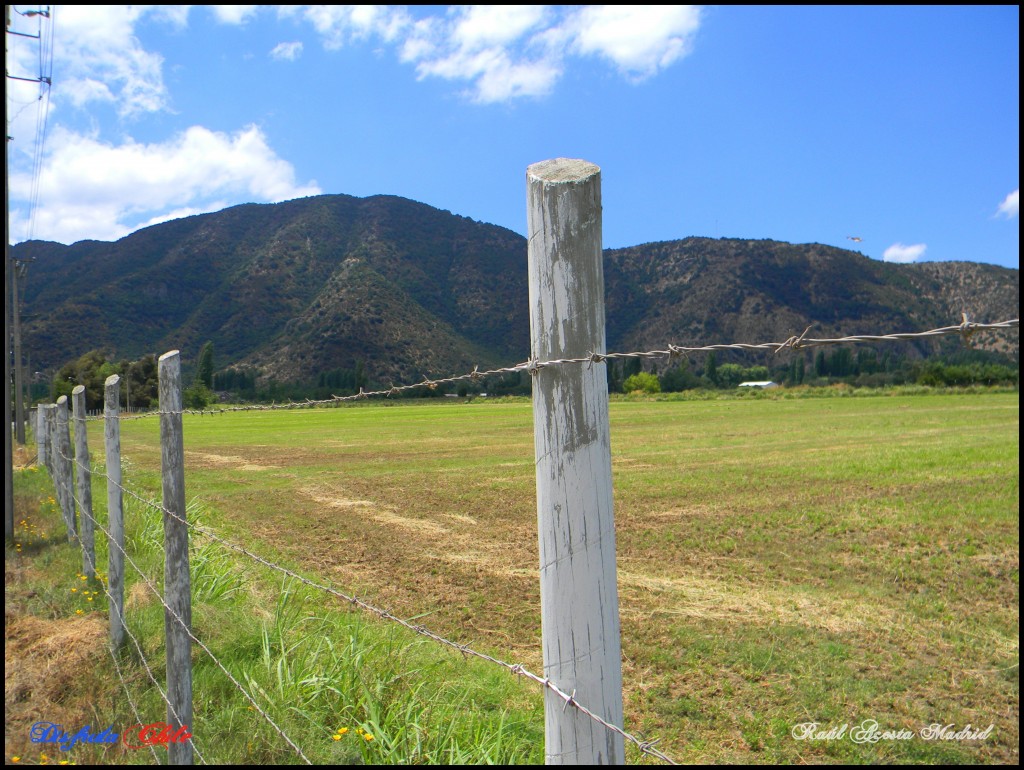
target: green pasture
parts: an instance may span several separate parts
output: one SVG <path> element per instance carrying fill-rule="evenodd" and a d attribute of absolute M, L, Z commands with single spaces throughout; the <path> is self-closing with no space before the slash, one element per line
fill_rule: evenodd
<path fill-rule="evenodd" d="M 610 406 L 627 728 L 682 762 L 893 762 L 907 763 L 1014 762 L 1018 751 L 1019 418 L 1017 393 L 828 398 L 753 398 L 688 401 L 616 400 Z M 340 408 L 185 415 L 186 489 L 198 522 L 260 554 L 510 662 L 541 670 L 531 409 L 528 401 L 371 403 Z M 345 708 L 345 723 L 379 730 L 373 761 L 474 761 L 542 761 L 541 695 L 530 686 L 390 629 L 198 537 L 194 559 L 197 629 L 265 691 L 267 702 L 300 700 L 303 706 L 275 705 L 300 741 L 336 749 L 329 708 Z M 121 422 L 126 484 L 159 497 L 158 421 L 144 419 Z M 257 723 L 239 694 L 210 670 L 196 723 L 210 731 Z M 292 761 L 267 730 L 258 727 L 260 751 L 241 742 L 217 761 Z M 931 724 L 994 729 L 982 740 L 925 740 L 920 731 Z M 372 683 L 343 688 L 353 636 L 372 639 L 359 659 Z M 138 507 L 134 546 L 148 549 L 159 573 L 157 523 Z M 848 734 L 870 719 L 882 730 L 913 732 L 914 738 L 856 742 Z M 809 722 L 821 733 L 849 725 L 843 738 L 794 739 L 794 729 Z M 89 437 L 94 460 L 102 459 L 102 424 L 93 422 Z M 100 478 L 93 499 L 106 500 Z M 444 731 L 438 721 L 466 724 Z"/>

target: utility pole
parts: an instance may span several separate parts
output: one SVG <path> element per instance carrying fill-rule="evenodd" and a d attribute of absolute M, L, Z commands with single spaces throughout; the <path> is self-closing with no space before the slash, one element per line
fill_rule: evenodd
<path fill-rule="evenodd" d="M 9 200 L 8 185 L 5 178 L 5 273 L 7 277 L 5 289 L 5 313 L 4 358 L 5 364 L 4 387 L 4 411 L 5 459 L 4 463 L 5 483 L 5 539 L 9 542 L 13 541 L 13 522 L 14 514 L 13 491 L 13 459 L 11 430 L 10 375 L 10 309 L 11 285 L 10 272 L 7 268 L 9 264 Z M 8 148 L 10 138 L 7 134 L 6 128 L 9 117 L 7 113 L 7 101 L 5 96 L 5 169 L 9 169 Z M 6 59 L 6 31 L 10 25 L 10 6 L 5 6 L 5 61 Z"/>
<path fill-rule="evenodd" d="M 15 437 L 19 445 L 24 445 L 26 441 L 25 430 L 25 414 L 23 394 L 24 390 L 24 368 L 22 360 L 18 277 L 19 265 L 17 260 L 7 262 L 10 269 L 12 295 L 11 300 L 13 320 L 14 377 L 15 383 Z M 7 217 L 9 221 L 9 208 Z"/>
<path fill-rule="evenodd" d="M 15 438 L 20 445 L 25 445 L 25 415 L 23 395 L 24 391 L 24 369 L 21 350 L 21 335 L 18 276 L 19 266 L 17 260 L 11 261 L 9 253 L 9 194 L 7 190 L 10 184 L 5 184 L 5 211 L 7 219 L 6 229 L 7 235 L 5 242 L 5 267 L 10 276 L 10 284 L 8 288 L 10 295 L 11 311 L 13 315 L 13 334 L 15 394 Z M 6 14 L 6 33 L 35 39 L 40 37 L 10 30 L 10 6 L 5 6 Z M 49 79 L 41 74 L 38 78 L 15 77 L 6 72 L 7 79 L 50 84 Z M 50 17 L 49 11 L 30 11 L 23 14 L 28 17 L 35 16 Z M 5 165 L 9 170 L 9 158 L 5 158 Z M 7 145 L 11 140 L 11 136 L 7 134 Z"/>

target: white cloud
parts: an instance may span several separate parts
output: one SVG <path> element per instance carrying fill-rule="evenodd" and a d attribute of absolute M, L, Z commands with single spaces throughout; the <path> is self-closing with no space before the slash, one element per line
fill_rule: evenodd
<path fill-rule="evenodd" d="M 454 9 L 446 21 L 433 20 L 414 26 L 402 47 L 402 60 L 416 63 L 417 73 L 420 78 L 431 76 L 452 80 L 473 81 L 473 88 L 468 92 L 469 98 L 482 103 L 500 102 L 523 96 L 540 96 L 550 92 L 562 71 L 558 58 L 543 50 L 526 52 L 531 40 L 520 41 L 547 20 L 549 13 L 544 6 L 473 6 Z"/>
<path fill-rule="evenodd" d="M 588 6 L 579 11 L 568 25 L 574 32 L 574 49 L 583 54 L 595 54 L 613 61 L 622 73 L 634 78 L 647 78 L 691 52 L 694 37 L 700 25 L 700 9 L 696 6 L 660 5 L 656 6 Z"/>
<path fill-rule="evenodd" d="M 361 5 L 356 6 L 332 5 L 322 5 L 307 7 L 303 13 L 304 18 L 311 23 L 323 39 L 325 48 L 332 50 L 339 49 L 349 42 L 376 36 L 387 42 L 395 41 L 401 33 L 412 24 L 412 19 L 405 10 L 382 6 Z"/>
<path fill-rule="evenodd" d="M 1016 219 L 1019 215 L 1019 188 L 1008 194 L 999 206 L 996 215 L 1008 219 Z"/>
<path fill-rule="evenodd" d="M 209 7 L 211 11 L 219 22 L 226 24 L 240 25 L 245 23 L 260 10 L 260 6 L 256 5 L 214 5 Z"/>
<path fill-rule="evenodd" d="M 274 47 L 270 53 L 271 58 L 278 60 L 294 61 L 301 55 L 303 48 L 303 42 L 283 42 Z"/>
<path fill-rule="evenodd" d="M 314 6 L 303 11 L 304 18 L 314 26 L 328 50 L 373 36 L 397 46 L 400 60 L 414 65 L 419 78 L 434 77 L 469 83 L 466 96 L 479 103 L 505 102 L 520 97 L 537 97 L 550 93 L 564 72 L 566 59 L 572 56 L 597 56 L 611 62 L 632 82 L 652 76 L 689 53 L 702 16 L 697 6 L 591 6 L 578 9 L 536 5 L 532 6 L 462 6 L 450 8 L 444 16 L 430 15 L 415 20 L 407 11 L 373 6 Z"/>
<path fill-rule="evenodd" d="M 157 19 L 177 25 L 183 24 L 185 17 L 182 13 L 174 14 L 158 7 L 128 6 L 85 6 L 63 5 L 55 14 L 54 21 L 56 28 L 54 57 L 61 62 L 64 75 L 57 95 L 68 94 L 72 104 L 79 107 L 91 102 L 108 102 L 114 105 L 119 115 L 126 116 L 167 109 L 168 96 L 162 75 L 163 58 L 158 54 L 145 50 L 134 34 L 135 25 L 147 12 Z"/>
<path fill-rule="evenodd" d="M 507 45 L 516 41 L 527 32 L 537 27 L 549 14 L 544 6 L 511 6 L 470 6 L 458 10 L 455 25 L 451 32 L 452 41 L 463 50 L 479 50 L 497 45 Z"/>
<path fill-rule="evenodd" d="M 907 245 L 900 243 L 895 243 L 886 249 L 883 255 L 883 261 L 894 263 L 910 263 L 916 261 L 923 256 L 926 250 L 926 244 L 919 244 Z"/>
<path fill-rule="evenodd" d="M 106 240 L 120 237 L 140 226 L 172 218 L 172 211 L 202 212 L 224 207 L 226 199 L 273 202 L 322 193 L 316 182 L 296 183 L 294 167 L 274 153 L 260 129 L 253 125 L 231 135 L 195 126 L 164 143 L 142 144 L 128 139 L 117 146 L 58 128 L 53 135 L 40 179 L 42 207 L 37 211 L 35 231 L 42 238 L 70 243 L 87 237 Z M 11 191 L 14 198 L 27 199 L 31 179 L 23 172 L 11 178 Z M 24 230 L 24 213 L 17 209 L 13 218 L 16 239 Z"/>

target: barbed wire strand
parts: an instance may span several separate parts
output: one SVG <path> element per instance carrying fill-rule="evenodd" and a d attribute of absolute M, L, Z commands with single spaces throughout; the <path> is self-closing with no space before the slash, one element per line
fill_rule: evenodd
<path fill-rule="evenodd" d="M 123 627 L 135 646 L 141 661 L 150 679 L 156 687 L 162 698 L 179 724 L 184 724 L 163 688 L 161 687 L 146 658 L 139 641 L 131 632 L 128 626 L 126 619 L 123 614 L 119 612 L 118 615 Z M 113 599 L 105 581 L 99 580 L 104 589 L 104 593 L 108 596 L 108 607 L 114 607 Z M 194 739 L 190 738 L 194 751 L 202 764 L 208 764 L 195 743 Z M 89 516 L 93 523 L 108 535 L 108 540 L 111 537 L 109 532 L 99 524 L 94 517 Z M 85 515 L 81 502 L 73 491 L 72 496 L 82 512 Z M 133 562 L 132 565 L 145 581 L 146 577 L 142 572 Z M 82 546 L 84 554 L 84 545 L 79 537 L 79 544 Z M 66 458 L 63 453 L 58 451 L 61 456 Z M 150 747 L 154 754 L 154 758 L 156 758 L 155 751 Z M 135 715 L 138 717 L 137 710 Z M 114 542 L 111 538 L 110 542 Z"/>
<path fill-rule="evenodd" d="M 923 331 L 880 335 L 853 335 L 835 338 L 806 338 L 811 327 L 807 327 L 801 335 L 793 335 L 784 342 L 715 344 L 699 346 L 684 346 L 669 344 L 665 348 L 645 351 L 602 353 L 591 352 L 587 356 L 539 361 L 532 359 L 513 366 L 481 371 L 477 368 L 466 374 L 436 379 L 425 378 L 421 382 L 371 391 L 360 388 L 359 394 L 344 396 L 333 395 L 327 399 L 296 401 L 279 404 L 243 405 L 213 409 L 185 409 L 173 412 L 156 410 L 139 414 L 118 414 L 120 420 L 146 419 L 164 414 L 216 415 L 229 412 L 285 410 L 314 408 L 374 397 L 389 397 L 423 387 L 433 390 L 441 386 L 470 381 L 477 381 L 490 376 L 527 372 L 534 376 L 545 367 L 600 363 L 605 361 L 631 358 L 646 359 L 675 359 L 688 353 L 722 351 L 770 351 L 777 354 L 787 349 L 798 350 L 827 346 L 873 342 L 901 341 L 959 334 L 968 340 L 974 334 L 980 331 L 1019 328 L 1019 318 L 990 324 L 970 322 L 966 317 L 961 324 Z M 98 415 L 85 418 L 89 420 L 103 420 L 106 416 Z"/>
<path fill-rule="evenodd" d="M 565 702 L 566 706 L 571 705 L 581 713 L 636 746 L 641 752 L 662 760 L 669 764 L 680 764 L 654 747 L 659 739 L 648 741 L 641 740 L 599 716 L 575 699 L 574 694 L 566 693 L 546 677 L 542 677 L 530 671 L 522 664 L 512 664 L 476 650 L 468 645 L 452 641 L 428 629 L 424 626 L 410 622 L 355 596 L 349 595 L 332 587 L 315 582 L 279 564 L 270 561 L 241 546 L 226 540 L 207 528 L 184 519 L 155 501 L 148 500 L 129 489 L 113 482 L 124 493 L 162 513 L 184 523 L 190 528 L 227 548 L 234 550 L 267 567 L 290 577 L 312 588 L 325 592 L 388 621 L 394 622 L 419 635 L 456 650 L 464 656 L 475 657 L 503 667 L 511 673 L 533 681 L 552 692 Z"/>
<path fill-rule="evenodd" d="M 136 719 L 136 724 L 142 725 L 142 719 L 138 709 L 132 698 L 117 658 L 117 653 L 110 644 L 106 644 L 109 653 L 117 676 L 121 684 L 127 701 Z M 156 684 L 155 678 L 152 673 L 138 642 L 128 629 L 122 614 L 116 605 L 105 581 L 101 577 L 97 579 L 108 599 L 108 608 L 116 611 L 123 627 L 138 649 L 140 657 L 144 666 L 150 674 Z M 95 575 L 96 573 L 95 565 L 86 550 L 83 542 L 79 538 L 79 543 L 82 547 L 83 555 L 89 560 Z M 150 751 L 156 764 L 160 764 L 159 758 L 152 743 L 148 743 L 147 747 Z M 193 743 L 193 748 L 200 757 L 201 761 L 206 764 L 197 750 Z M 168 700 L 168 706 L 172 708 Z"/>
<path fill-rule="evenodd" d="M 115 671 L 121 684 L 128 702 L 136 719 L 136 724 L 144 724 L 138 710 L 131 696 L 130 692 L 119 665 L 116 652 L 110 645 L 106 645 L 111 656 Z M 160 761 L 155 749 L 151 742 L 147 745 L 153 757 L 155 764 L 159 765 Z M 193 742 L 193 750 L 199 755 Z M 201 763 L 206 764 L 204 760 L 200 757 Z M 108 597 L 111 595 L 107 592 Z"/>
<path fill-rule="evenodd" d="M 302 751 L 260 706 L 207 646 L 193 634 L 188 625 L 166 602 L 158 589 L 150 579 L 134 561 L 123 547 L 116 543 L 109 531 L 98 522 L 94 516 L 89 516 L 94 525 L 107 536 L 108 542 L 114 545 L 135 570 L 171 616 L 183 628 L 194 643 L 200 646 L 250 703 L 307 764 L 313 764 Z M 143 502 L 183 522 L 183 520 L 163 507 L 154 504 L 138 496 L 132 495 Z M 165 694 L 164 697 L 179 723 L 184 724 Z M 76 499 L 83 514 L 87 515 L 81 507 L 81 502 Z M 58 450 L 58 454 L 67 459 L 65 455 Z M 203 762 L 202 757 L 197 750 L 197 754 Z M 106 474 L 100 473 L 98 473 L 106 478 Z M 123 492 L 128 491 L 121 487 Z"/>

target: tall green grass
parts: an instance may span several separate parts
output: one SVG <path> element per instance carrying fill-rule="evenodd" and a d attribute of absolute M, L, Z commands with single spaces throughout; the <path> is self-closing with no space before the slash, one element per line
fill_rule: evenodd
<path fill-rule="evenodd" d="M 194 632 L 282 731 L 316 764 L 494 763 L 536 763 L 542 756 L 543 732 L 538 694 L 509 676 L 437 646 L 400 627 L 376 621 L 291 578 L 265 573 L 234 552 L 193 532 L 190 548 Z M 193 650 L 194 742 L 207 763 L 264 764 L 300 764 L 301 758 L 197 644 Z M 145 720 L 163 721 L 167 707 L 146 671 L 147 665 L 164 687 L 164 607 L 139 572 L 126 563 L 128 605 L 125 619 L 142 652 L 130 640 L 118 656 L 129 677 L 129 694 L 121 692 L 110 658 L 102 648 L 95 650 L 97 668 L 89 677 L 99 679 L 114 710 L 97 720 L 125 729 L 137 721 L 127 703 L 130 697 Z M 77 581 L 81 552 L 60 535 L 59 515 L 47 496 L 45 471 L 19 474 L 19 488 L 37 491 L 42 504 L 34 517 L 50 531 L 7 558 L 33 560 L 32 607 L 57 621 L 77 615 L 82 608 L 105 617 L 107 606 L 102 580 L 107 559 L 104 535 L 96 533 L 101 580 L 92 584 Z M 130 497 L 125 497 L 126 552 L 154 586 L 162 592 L 162 513 Z M 150 759 L 149 753 L 80 745 L 71 752 L 76 762 L 136 762 Z M 205 513 L 195 502 L 187 512 L 190 520 L 201 524 Z M 94 601 L 84 606 L 79 597 L 88 586 L 98 591 Z"/>

